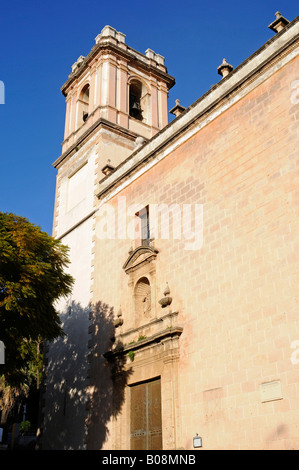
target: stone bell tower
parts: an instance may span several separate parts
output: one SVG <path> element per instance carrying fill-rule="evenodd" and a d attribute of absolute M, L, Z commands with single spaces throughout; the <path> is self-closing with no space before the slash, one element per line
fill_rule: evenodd
<path fill-rule="evenodd" d="M 163 56 L 147 48 L 146 55 L 144 55 L 126 45 L 124 34 L 109 26 L 105 26 L 100 34 L 96 37 L 94 46 L 87 57 L 80 56 L 72 67 L 72 72 L 62 88 L 62 92 L 66 98 L 66 112 L 64 141 L 62 147 L 63 154 L 85 136 L 86 132 L 94 131 L 104 120 L 120 128 L 131 143 L 138 134 L 146 139 L 150 138 L 168 123 L 168 110 L 167 105 L 168 91 L 174 84 L 174 79 L 168 75 Z"/>
<path fill-rule="evenodd" d="M 61 89 L 66 99 L 65 129 L 61 155 L 53 164 L 57 174 L 53 230 L 53 235 L 69 247 L 70 265 L 69 270 L 75 280 L 73 291 L 70 297 L 61 301 L 58 307 L 66 336 L 49 346 L 42 414 L 41 445 L 42 449 L 84 449 L 84 425 L 86 417 L 86 401 L 89 316 L 93 294 L 95 242 L 95 214 L 98 203 L 97 195 L 101 181 L 143 143 L 150 139 L 168 123 L 168 91 L 174 84 L 174 79 L 167 72 L 163 56 L 148 48 L 144 55 L 125 44 L 125 35 L 106 25 L 95 39 L 95 44 L 86 57 L 80 56 L 73 65 L 71 73 Z"/>

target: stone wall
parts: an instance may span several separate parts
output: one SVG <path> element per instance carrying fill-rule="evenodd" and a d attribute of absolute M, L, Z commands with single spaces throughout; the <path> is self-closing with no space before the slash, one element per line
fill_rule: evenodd
<path fill-rule="evenodd" d="M 292 99 L 292 83 L 298 79 L 298 59 L 295 58 L 267 75 L 263 81 L 176 147 L 165 157 L 152 166 L 107 202 L 116 211 L 121 196 L 129 207 L 135 203 L 140 207 L 155 204 L 189 205 L 194 212 L 196 203 L 203 208 L 203 241 L 198 249 L 187 249 L 183 223 L 181 227 L 181 240 L 173 239 L 172 220 L 168 239 L 155 238 L 153 243 L 158 252 L 155 262 L 155 299 L 161 299 L 167 281 L 173 300 L 171 307 L 173 312 L 178 312 L 177 324 L 184 330 L 179 339 L 179 356 L 175 377 L 175 401 L 171 404 L 180 410 L 174 413 L 176 437 L 168 439 L 166 431 L 163 436 L 165 449 L 174 444 L 177 448 L 192 449 L 192 438 L 198 432 L 206 449 L 299 449 L 298 428 L 299 411 L 298 398 L 299 368 L 291 360 L 293 341 L 299 339 L 298 304 L 298 119 L 298 105 Z M 97 240 L 95 254 L 94 304 L 99 301 L 109 306 L 116 314 L 121 306 L 123 322 L 122 331 L 126 330 L 126 321 L 132 313 L 132 293 L 128 276 L 122 268 L 133 240 L 123 239 Z M 111 419 L 114 425 L 108 424 L 103 446 L 112 449 L 120 429 L 128 431 L 126 399 Z M 156 371 L 149 356 L 142 359 L 143 368 L 142 381 L 159 374 L 162 378 L 162 397 L 169 401 L 171 397 L 163 386 L 168 383 L 165 361 L 156 361 Z M 127 385 L 140 380 L 139 364 L 123 363 L 124 370 L 130 370 Z M 164 313 L 157 301 L 152 314 L 157 318 Z M 164 420 L 164 431 L 169 424 Z M 94 447 L 90 437 L 89 446 Z"/>

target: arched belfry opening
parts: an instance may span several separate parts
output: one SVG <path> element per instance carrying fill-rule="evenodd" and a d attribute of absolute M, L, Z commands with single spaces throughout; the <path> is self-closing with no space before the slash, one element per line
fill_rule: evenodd
<path fill-rule="evenodd" d="M 135 119 L 147 123 L 149 120 L 149 100 L 150 96 L 147 88 L 144 83 L 137 79 L 132 79 L 129 85 L 129 115 Z"/>
<path fill-rule="evenodd" d="M 88 119 L 89 111 L 89 105 L 90 85 L 86 84 L 82 89 L 79 95 L 78 102 L 77 126 L 78 127 L 79 127 Z"/>
<path fill-rule="evenodd" d="M 143 120 L 141 104 L 142 89 L 142 85 L 140 81 L 134 80 L 129 86 L 129 112 L 130 116 L 141 121 Z"/>

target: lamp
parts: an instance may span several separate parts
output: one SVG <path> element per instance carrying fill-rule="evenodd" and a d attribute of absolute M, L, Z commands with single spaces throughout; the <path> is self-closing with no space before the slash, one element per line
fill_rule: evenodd
<path fill-rule="evenodd" d="M 197 432 L 195 437 L 193 437 L 193 447 L 196 448 L 202 447 L 202 437 L 198 436 L 198 434 Z"/>

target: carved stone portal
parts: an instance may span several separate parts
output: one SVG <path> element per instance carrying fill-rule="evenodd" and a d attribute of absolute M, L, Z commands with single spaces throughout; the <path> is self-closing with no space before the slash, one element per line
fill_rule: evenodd
<path fill-rule="evenodd" d="M 141 246 L 131 251 L 123 267 L 128 277 L 128 283 L 131 302 L 129 307 L 124 314 L 123 325 L 122 318 L 119 312 L 117 323 L 121 327 L 117 329 L 116 340 L 112 348 L 103 355 L 108 362 L 113 365 L 114 383 L 123 379 L 123 373 L 126 379 L 126 385 L 124 403 L 121 412 L 116 414 L 114 434 L 118 436 L 117 442 L 118 448 L 127 449 L 156 449 L 163 448 L 167 450 L 178 448 L 180 441 L 180 420 L 179 371 L 178 366 L 180 357 L 179 342 L 183 329 L 178 323 L 178 311 L 174 312 L 169 308 L 172 300 L 168 283 L 164 291 L 164 296 L 159 302 L 157 297 L 156 274 L 156 260 L 158 251 L 151 246 Z M 157 385 L 162 405 L 161 410 L 159 403 L 154 404 L 149 384 Z M 120 362 L 124 367 L 124 371 L 120 371 L 114 366 Z M 155 442 L 151 441 L 155 437 Z"/>

